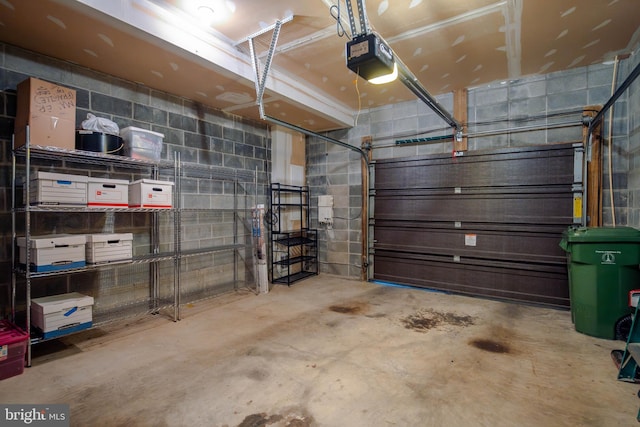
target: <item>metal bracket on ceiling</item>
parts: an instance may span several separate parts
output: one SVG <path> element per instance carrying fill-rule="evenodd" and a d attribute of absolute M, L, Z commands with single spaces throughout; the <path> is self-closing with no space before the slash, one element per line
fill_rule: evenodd
<path fill-rule="evenodd" d="M 267 78 L 275 52 L 280 30 L 283 24 L 292 20 L 293 16 L 288 17 L 277 21 L 273 24 L 247 37 L 249 45 L 252 61 L 252 65 L 255 76 L 256 99 L 256 103 L 259 107 L 260 116 L 263 120 L 265 116 L 263 101 Z M 265 62 L 262 68 L 262 74 L 260 70 L 261 65 L 255 45 L 255 39 L 260 36 L 269 32 L 273 31 L 270 44 Z"/>
<path fill-rule="evenodd" d="M 276 48 L 279 33 L 282 25 L 292 20 L 293 15 L 282 20 L 278 20 L 272 25 L 246 38 L 249 43 L 255 77 L 255 83 L 257 95 L 256 99 L 256 103 L 259 107 L 260 115 L 261 119 L 276 125 L 282 126 L 309 136 L 319 138 L 326 141 L 352 150 L 358 152 L 369 166 L 369 161 L 365 152 L 357 147 L 315 132 L 311 131 L 290 123 L 266 115 L 264 109 L 263 98 L 268 74 Z M 270 31 L 273 30 L 273 34 L 267 56 L 262 73 L 260 73 L 260 64 L 254 43 L 254 39 Z"/>
<path fill-rule="evenodd" d="M 351 29 L 351 33 L 353 38 L 357 37 L 357 36 L 369 34 L 371 30 L 370 30 L 367 17 L 365 1 L 363 0 L 357 0 L 357 5 L 359 20 L 360 27 L 359 32 L 355 22 L 355 17 L 353 13 L 353 9 L 351 4 L 351 0 L 345 0 L 347 7 Z"/>

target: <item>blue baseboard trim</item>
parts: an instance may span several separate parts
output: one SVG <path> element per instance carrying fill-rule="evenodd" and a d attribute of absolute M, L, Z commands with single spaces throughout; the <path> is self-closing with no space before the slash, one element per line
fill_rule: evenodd
<path fill-rule="evenodd" d="M 439 293 L 449 295 L 453 293 L 436 289 L 408 285 L 378 280 L 371 280 L 371 282 L 377 284 L 385 286 L 401 288 L 416 290 L 420 290 L 428 292 Z"/>

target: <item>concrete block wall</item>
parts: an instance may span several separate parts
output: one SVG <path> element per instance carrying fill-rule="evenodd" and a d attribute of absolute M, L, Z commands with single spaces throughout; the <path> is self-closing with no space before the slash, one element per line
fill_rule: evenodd
<path fill-rule="evenodd" d="M 362 182 L 361 155 L 354 151 L 316 138 L 308 139 L 306 156 L 307 166 L 306 174 L 311 196 L 311 205 L 310 226 L 318 229 L 319 272 L 355 278 L 360 278 L 362 270 L 361 230 Z M 334 202 L 334 222 L 331 228 L 318 224 L 317 211 L 319 195 L 332 195 Z"/>
<path fill-rule="evenodd" d="M 270 136 L 268 126 L 264 123 L 252 122 L 205 106 L 188 99 L 157 91 L 147 87 L 8 45 L 0 43 L 0 142 L 3 146 L 0 161 L 0 225 L 2 244 L 0 248 L 0 314 L 6 313 L 9 298 L 11 239 L 11 141 L 16 111 L 16 88 L 18 83 L 29 77 L 36 77 L 75 89 L 77 96 L 76 122 L 79 126 L 89 112 L 113 121 L 121 127 L 134 126 L 159 132 L 165 134 L 162 159 L 172 161 L 178 152 L 182 161 L 244 172 L 256 175 L 256 181 L 241 182 L 238 187 L 241 199 L 238 204 L 240 209 L 267 202 L 267 172 L 270 168 Z M 234 182 L 203 178 L 188 178 L 183 181 L 183 201 L 186 206 L 225 210 L 219 214 L 203 215 L 186 223 L 182 230 L 185 248 L 204 247 L 213 242 L 224 244 L 233 243 Z M 111 295 L 100 304 L 106 309 L 105 316 L 109 316 L 108 310 L 133 298 L 137 300 L 137 295 L 148 281 L 148 273 L 133 274 L 124 280 L 125 271 L 120 273 L 117 284 L 130 283 L 119 287 L 117 293 L 109 290 L 116 276 L 94 275 L 90 279 L 96 281 L 92 291 Z M 148 215 L 127 215 L 117 214 L 116 229 L 131 229 L 136 233 L 138 252 L 149 245 L 148 227 L 151 219 Z M 234 288 L 229 283 L 234 259 L 219 253 L 214 261 L 222 263 L 216 272 L 225 274 L 204 274 L 212 291 L 208 296 Z M 76 216 L 58 216 L 39 223 L 43 232 L 75 229 L 70 221 Z M 163 216 L 161 226 L 163 236 L 172 236 L 172 218 Z M 80 221 L 84 229 L 102 228 L 100 220 L 89 223 Z M 202 264 L 193 259 L 185 268 L 201 268 Z M 54 162 L 39 165 L 53 170 L 62 164 Z M 124 171 L 118 178 L 137 179 L 136 175 Z M 250 233 L 250 228 L 239 226 L 241 233 Z M 162 246 L 163 250 L 173 250 L 166 242 Z M 251 255 L 241 257 L 251 264 Z M 240 212 L 242 218 L 247 218 L 246 212 Z M 168 271 L 162 277 L 173 277 Z M 193 233 L 194 229 L 207 232 Z M 48 289 L 44 283 L 40 289 Z M 148 285 L 145 292 L 148 299 Z M 88 166 L 87 173 L 92 173 Z"/>

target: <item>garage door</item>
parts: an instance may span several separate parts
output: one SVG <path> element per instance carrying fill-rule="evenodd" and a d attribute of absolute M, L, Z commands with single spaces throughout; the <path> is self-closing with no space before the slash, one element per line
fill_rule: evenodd
<path fill-rule="evenodd" d="M 558 245 L 563 231 L 573 222 L 574 147 L 570 144 L 472 153 L 459 157 L 441 155 L 377 161 L 375 167 L 374 226 L 374 279 L 384 281 L 473 295 L 564 307 L 569 307 L 568 283 L 565 254 Z"/>

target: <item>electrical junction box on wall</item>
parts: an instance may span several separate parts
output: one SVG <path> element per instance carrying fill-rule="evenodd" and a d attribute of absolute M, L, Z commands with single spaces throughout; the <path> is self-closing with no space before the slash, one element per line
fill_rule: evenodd
<path fill-rule="evenodd" d="M 329 226 L 331 226 L 333 222 L 333 196 L 329 195 L 323 196 L 318 196 L 318 220 L 320 224 L 326 224 Z"/>
<path fill-rule="evenodd" d="M 394 57 L 393 52 L 390 47 L 383 42 L 379 37 L 374 34 L 366 34 L 355 38 L 347 43 L 346 50 L 347 66 L 355 73 L 367 80 L 392 73 L 394 69 Z"/>

